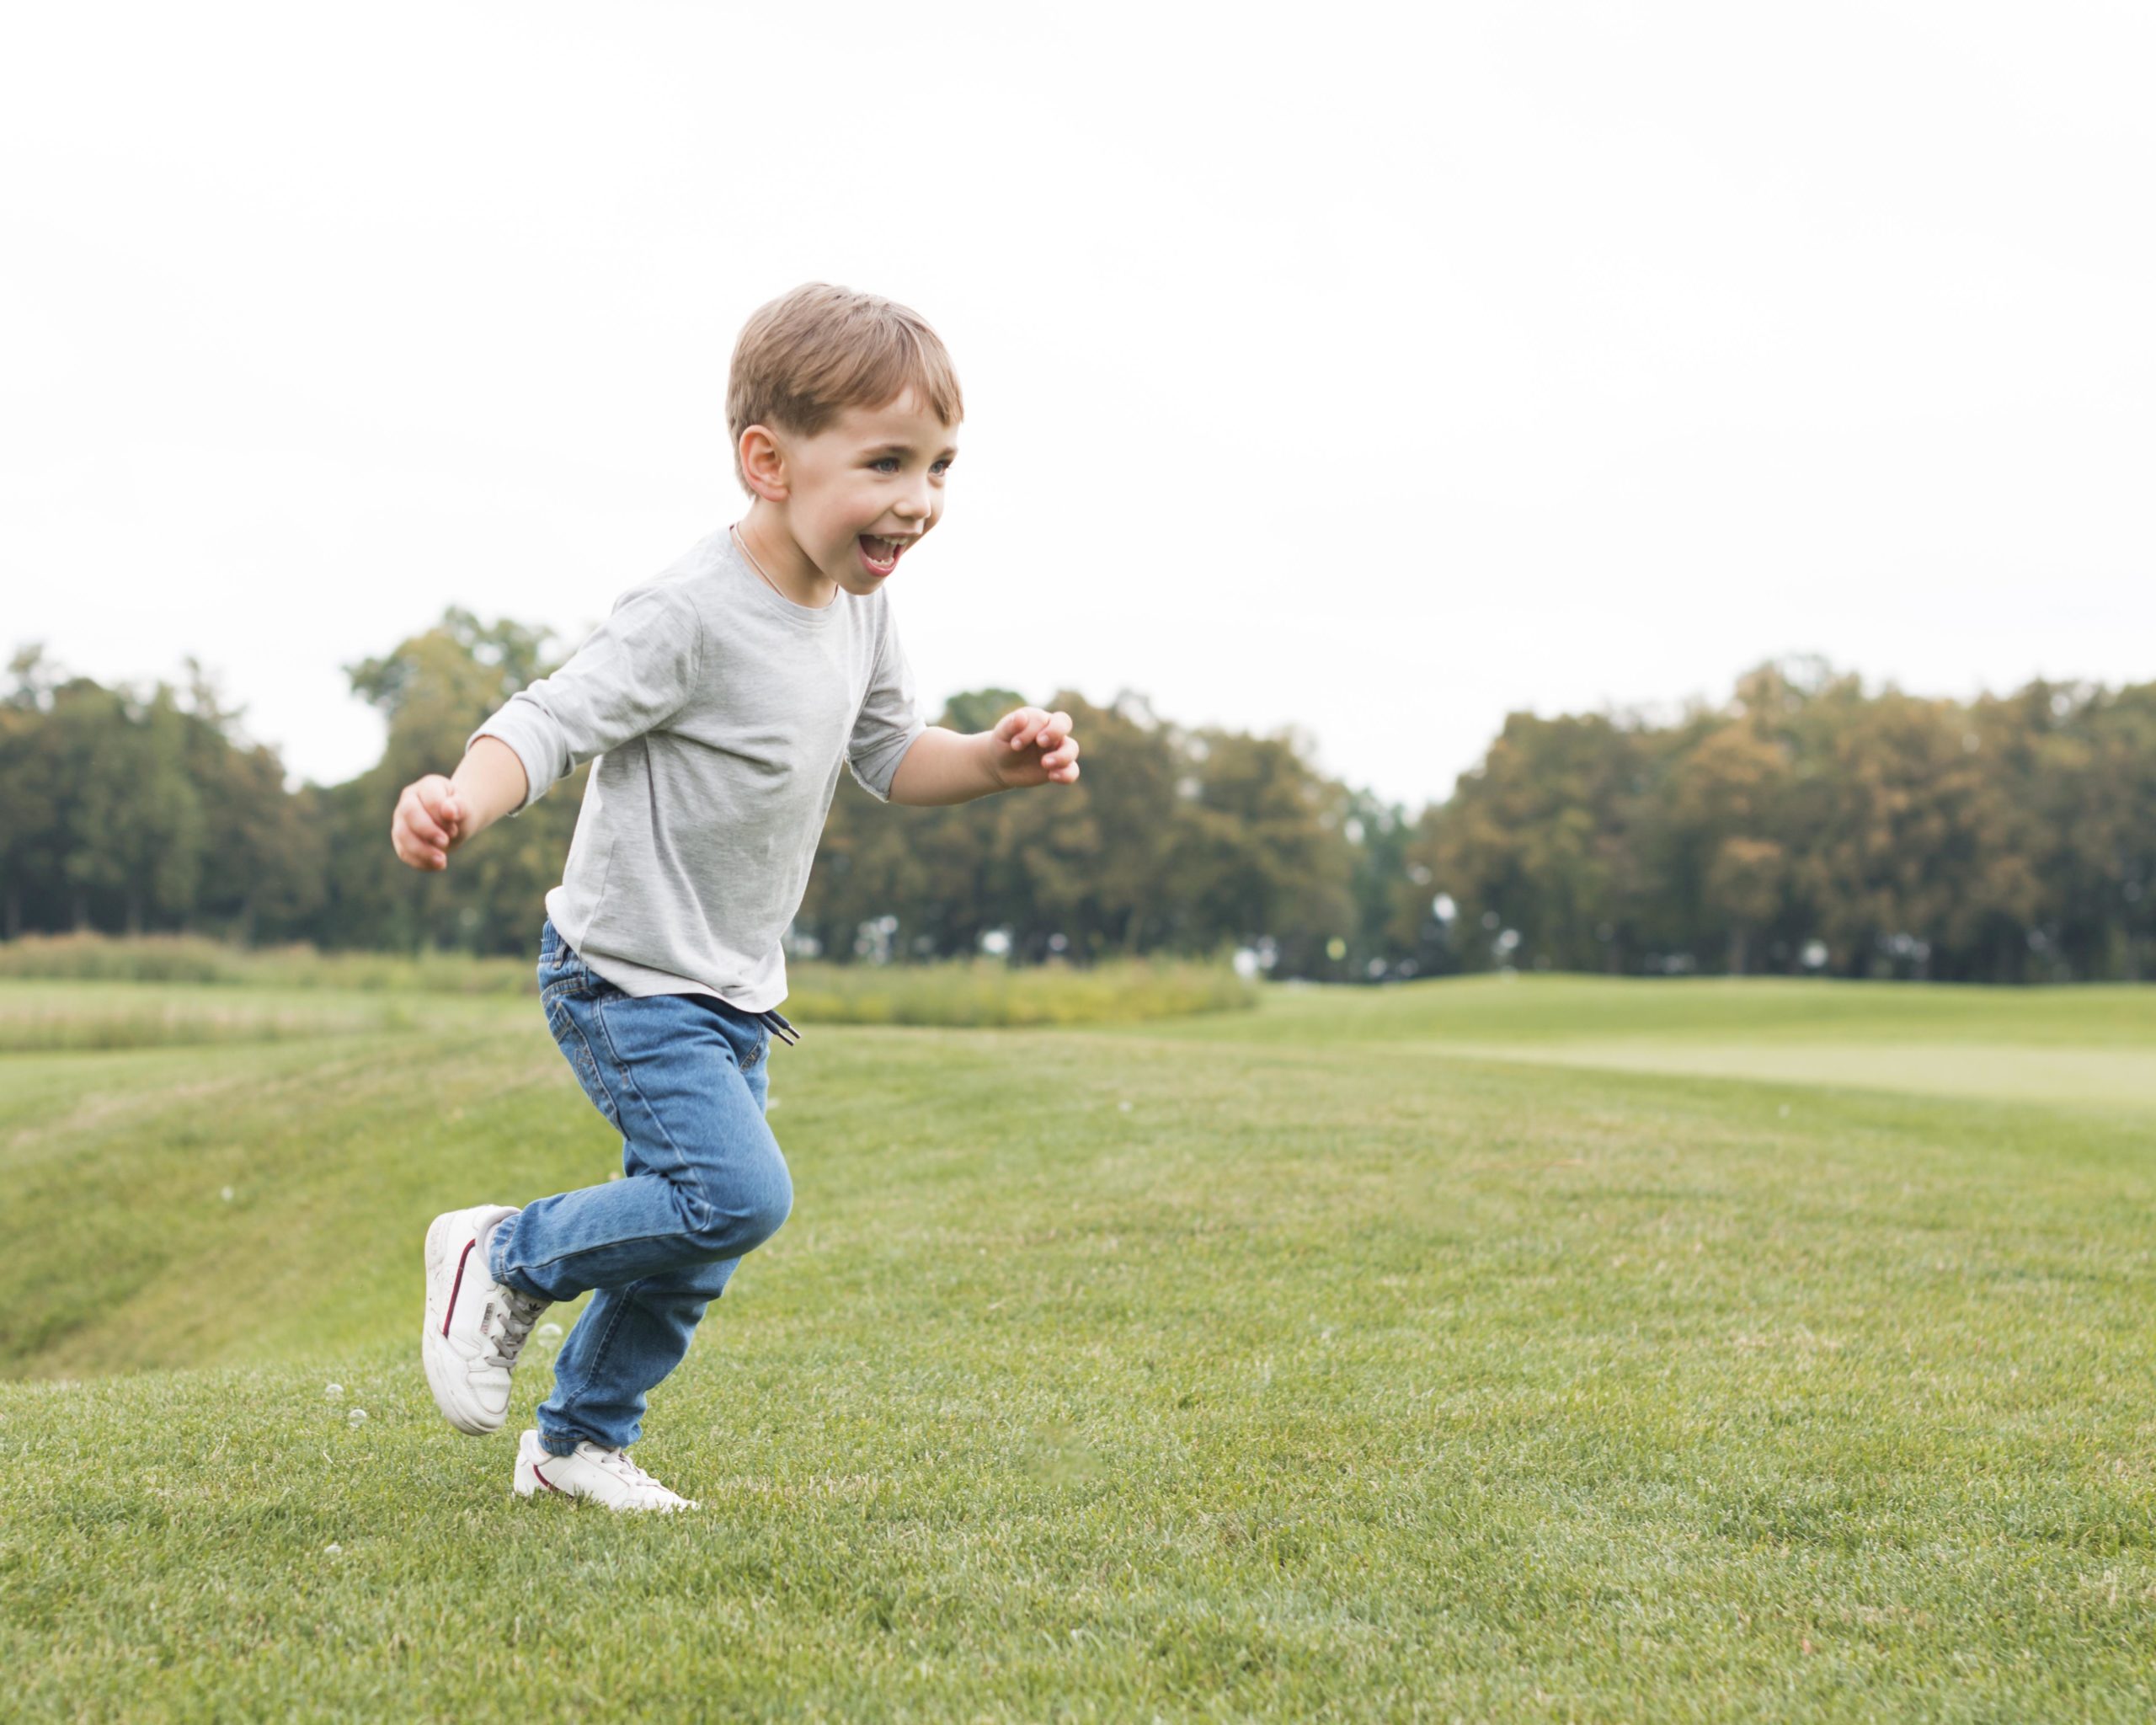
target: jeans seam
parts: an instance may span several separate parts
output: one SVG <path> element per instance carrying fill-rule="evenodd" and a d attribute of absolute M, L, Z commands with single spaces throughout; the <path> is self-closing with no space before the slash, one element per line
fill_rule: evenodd
<path fill-rule="evenodd" d="M 684 1178 L 668 1181 L 683 1189 L 689 1202 L 699 1210 L 707 1207 L 686 1178 L 690 1173 L 691 1162 L 674 1137 L 658 1110 L 653 1107 L 614 1040 L 603 1010 L 604 1001 L 594 1001 L 592 1017 L 624 1086 L 633 1093 L 637 1103 L 648 1119 L 672 1157 L 674 1173 Z M 698 1227 L 709 1226 L 706 1219 L 698 1218 Z"/>
<path fill-rule="evenodd" d="M 587 1069 L 592 1082 L 588 1088 L 599 1093 L 591 1098 L 611 1126 L 622 1130 L 620 1100 L 606 1081 L 590 1041 L 570 1008 L 558 999 L 547 1004 L 551 1030 L 553 1008 L 559 1005 L 564 1030 L 555 1033 L 557 1040 L 579 1079 Z M 573 1039 L 574 1049 L 567 1044 Z"/>
<path fill-rule="evenodd" d="M 579 1375 L 576 1386 L 579 1391 L 588 1390 L 596 1379 L 627 1312 L 627 1301 L 616 1301 L 608 1314 L 609 1319 L 606 1330 L 598 1338 L 585 1369 Z M 557 1390 L 562 1386 L 558 1364 L 557 1369 Z M 574 1405 L 576 1397 L 573 1396 L 568 1398 Z"/>
<path fill-rule="evenodd" d="M 611 1240 L 607 1244 L 616 1247 L 658 1241 L 675 1241 L 680 1237 L 678 1229 L 640 1235 L 623 1235 Z M 523 1267 L 525 1273 L 543 1270 L 590 1252 L 590 1247 L 563 1251 L 546 1259 L 532 1261 Z"/>

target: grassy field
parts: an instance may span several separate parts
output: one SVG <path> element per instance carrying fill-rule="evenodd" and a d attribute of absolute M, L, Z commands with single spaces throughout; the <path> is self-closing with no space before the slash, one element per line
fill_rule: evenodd
<path fill-rule="evenodd" d="M 0 1243 L 19 1275 L 0 1316 L 0 1643 L 12 1717 L 110 1719 L 657 1717 L 2148 1720 L 2156 1708 L 2156 991 L 1975 991 L 1877 985 L 1518 979 L 1362 991 L 1271 989 L 1256 1012 L 1055 1030 L 807 1027 L 808 1043 L 775 1057 L 775 1120 L 798 1185 L 794 1220 L 745 1266 L 654 1407 L 639 1460 L 707 1507 L 656 1523 L 507 1494 L 514 1434 L 545 1385 L 543 1354 L 524 1370 L 508 1434 L 461 1439 L 435 1414 L 415 1360 L 419 1233 L 436 1210 L 602 1179 L 617 1154 L 526 1000 L 218 986 L 239 1028 L 183 1045 L 126 1031 L 0 1052 Z M 0 983 L 0 1017 L 174 1017 L 131 985 Z"/>

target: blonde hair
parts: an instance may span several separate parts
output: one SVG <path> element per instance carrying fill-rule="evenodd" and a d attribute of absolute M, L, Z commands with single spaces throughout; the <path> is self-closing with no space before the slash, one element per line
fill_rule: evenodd
<path fill-rule="evenodd" d="M 809 282 L 762 306 L 749 318 L 737 340 L 730 371 L 726 406 L 737 478 L 749 490 L 739 454 L 742 433 L 753 424 L 776 426 L 805 437 L 816 436 L 846 407 L 879 408 L 898 398 L 910 387 L 947 427 L 963 419 L 963 398 L 953 365 L 941 339 L 919 314 L 888 299 L 828 284 Z"/>

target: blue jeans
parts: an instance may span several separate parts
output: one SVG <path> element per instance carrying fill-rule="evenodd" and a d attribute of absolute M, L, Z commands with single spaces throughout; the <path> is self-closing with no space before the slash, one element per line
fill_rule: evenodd
<path fill-rule="evenodd" d="M 543 928 L 537 977 L 550 1028 L 590 1100 L 623 1135 L 623 1178 L 532 1202 L 494 1231 L 488 1254 L 496 1280 L 556 1301 L 597 1290 L 558 1353 L 554 1391 L 537 1411 L 541 1442 L 552 1453 L 568 1454 L 582 1439 L 618 1449 L 637 1440 L 648 1392 L 680 1363 L 709 1301 L 720 1295 L 743 1255 L 773 1235 L 789 1214 L 792 1188 L 785 1161 L 765 1119 L 771 1021 L 703 995 L 630 996 L 595 974 L 548 921 Z"/>

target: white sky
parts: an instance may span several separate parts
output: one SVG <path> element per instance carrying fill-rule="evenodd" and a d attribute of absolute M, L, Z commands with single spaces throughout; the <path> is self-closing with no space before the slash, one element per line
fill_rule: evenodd
<path fill-rule="evenodd" d="M 31 640 L 99 678 L 170 676 L 195 652 L 300 776 L 340 780 L 376 758 L 381 729 L 339 670 L 462 606 L 582 633 L 629 587 L 741 512 L 723 422 L 726 360 L 745 314 L 804 279 L 836 280 L 915 305 L 953 349 L 970 409 L 945 521 L 890 589 L 926 701 L 968 686 L 1142 692 L 1179 721 L 1306 729 L 1328 769 L 1413 804 L 1446 793 L 1506 714 L 1715 696 L 1763 657 L 1803 650 L 1921 692 L 1964 694 L 2042 675 L 2124 682 L 2156 674 L 2156 13 L 2140 5 L 1471 6 L 516 6 L 18 8 L 0 56 L 0 650 Z"/>

